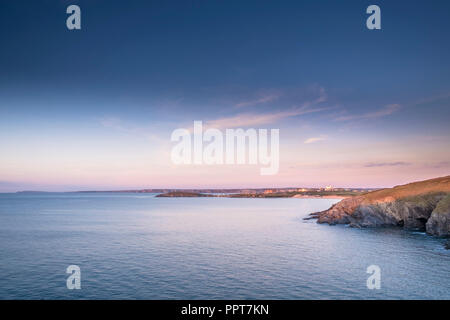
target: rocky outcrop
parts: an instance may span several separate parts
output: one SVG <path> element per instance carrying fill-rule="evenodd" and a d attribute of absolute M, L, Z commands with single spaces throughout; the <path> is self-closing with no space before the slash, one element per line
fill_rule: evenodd
<path fill-rule="evenodd" d="M 360 195 L 355 197 L 347 198 L 335 204 L 328 210 L 311 214 L 309 218 L 305 219 L 317 218 L 319 223 L 338 224 L 346 224 L 350 223 L 350 217 L 354 212 L 361 204 L 363 199 Z"/>
<path fill-rule="evenodd" d="M 353 227 L 365 227 L 398 226 L 408 229 L 425 230 L 430 234 L 438 236 L 450 236 L 450 176 L 418 182 L 392 188 L 375 191 L 363 195 L 345 199 L 337 203 L 327 210 L 311 214 L 307 219 L 316 218 L 318 223 L 339 224 L 348 224 Z"/>
<path fill-rule="evenodd" d="M 426 224 L 426 229 L 428 233 L 439 236 L 450 236 L 450 194 L 449 194 L 439 202 L 432 212 L 431 215 Z"/>

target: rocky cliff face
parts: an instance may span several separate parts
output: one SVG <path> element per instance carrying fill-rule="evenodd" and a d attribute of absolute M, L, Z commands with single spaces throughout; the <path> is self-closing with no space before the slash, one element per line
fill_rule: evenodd
<path fill-rule="evenodd" d="M 426 229 L 428 233 L 439 236 L 450 236 L 450 194 L 449 194 L 439 202 L 432 212 L 431 215 L 426 224 Z M 450 239 L 447 245 L 450 246 Z"/>
<path fill-rule="evenodd" d="M 308 219 L 317 219 L 318 223 L 339 224 L 348 224 L 354 227 L 400 226 L 408 229 L 425 230 L 430 234 L 438 236 L 450 236 L 450 176 L 446 177 L 423 181 L 393 188 L 380 190 L 368 193 L 363 195 L 345 199 L 334 205 L 329 209 L 324 211 L 311 214 Z"/>

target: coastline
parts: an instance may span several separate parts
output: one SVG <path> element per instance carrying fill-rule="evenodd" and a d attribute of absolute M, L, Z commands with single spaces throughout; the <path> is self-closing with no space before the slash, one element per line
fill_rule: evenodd
<path fill-rule="evenodd" d="M 302 194 L 289 192 L 267 193 L 242 193 L 220 194 L 216 194 L 193 192 L 188 192 L 176 191 L 172 192 L 161 193 L 155 196 L 158 197 L 166 197 L 170 198 L 172 197 L 176 198 L 185 197 L 204 197 L 227 198 L 287 198 L 310 199 L 337 199 L 342 200 L 348 198 L 355 197 L 351 195 L 330 194 L 328 195 L 320 194 Z"/>
<path fill-rule="evenodd" d="M 395 226 L 408 230 L 415 230 L 424 231 L 429 235 L 446 238 L 450 238 L 450 176 L 414 182 L 390 188 L 375 191 L 349 198 L 344 199 L 333 205 L 329 209 L 319 212 L 312 213 L 303 220 L 317 219 L 317 223 L 326 223 L 330 225 L 343 224 L 358 228 Z M 445 247 L 450 248 L 450 241 Z"/>
<path fill-rule="evenodd" d="M 302 195 L 298 194 L 300 195 L 295 195 L 290 198 L 310 199 L 345 199 L 353 197 L 354 196 L 348 196 L 330 195 L 316 195 L 318 196 L 312 195 Z"/>

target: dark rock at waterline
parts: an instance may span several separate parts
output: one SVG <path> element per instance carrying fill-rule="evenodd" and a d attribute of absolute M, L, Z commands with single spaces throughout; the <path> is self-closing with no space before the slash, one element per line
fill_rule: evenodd
<path fill-rule="evenodd" d="M 445 245 L 445 248 L 448 250 L 450 250 L 450 239 L 448 240 L 447 241 Z"/>

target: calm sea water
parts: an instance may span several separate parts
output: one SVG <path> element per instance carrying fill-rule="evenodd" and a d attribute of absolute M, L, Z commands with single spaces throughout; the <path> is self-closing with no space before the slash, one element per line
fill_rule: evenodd
<path fill-rule="evenodd" d="M 0 194 L 0 299 L 382 299 L 450 299 L 450 251 L 444 249 L 443 241 L 418 232 L 408 232 L 398 229 L 355 229 L 342 226 L 319 225 L 312 221 L 302 221 L 308 213 L 325 209 L 338 200 L 320 199 L 237 199 L 215 198 L 156 198 L 150 194 Z M 66 267 L 74 264 L 81 267 L 81 290 L 66 289 Z M 377 264 L 381 269 L 381 290 L 368 290 L 366 267 Z"/>

